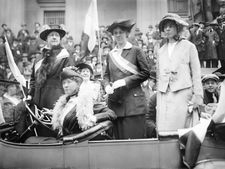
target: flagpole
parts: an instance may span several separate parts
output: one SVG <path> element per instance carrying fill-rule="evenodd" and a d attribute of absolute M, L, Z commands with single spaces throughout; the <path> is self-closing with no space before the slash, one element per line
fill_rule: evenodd
<path fill-rule="evenodd" d="M 103 72 L 102 59 L 102 53 L 100 43 L 101 43 L 100 30 L 97 30 L 98 42 L 99 50 L 98 48 L 99 52 L 98 51 L 99 55 L 98 58 L 99 56 L 99 61 L 101 68 L 101 79 L 103 79 Z"/>

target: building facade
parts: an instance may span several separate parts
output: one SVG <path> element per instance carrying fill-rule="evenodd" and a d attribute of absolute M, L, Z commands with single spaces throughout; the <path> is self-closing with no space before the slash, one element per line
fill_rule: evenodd
<path fill-rule="evenodd" d="M 41 23 L 41 25 L 46 24 L 64 24 L 66 28 L 70 35 L 74 37 L 75 42 L 79 42 L 84 25 L 84 18 L 91 0 L 0 0 L 0 24 L 6 23 L 13 31 L 13 32 L 17 33 L 22 23 L 26 23 L 28 28 L 32 34 L 32 32 L 34 29 L 34 23 L 37 22 Z M 97 0 L 99 20 L 99 25 L 107 25 L 111 24 L 114 20 L 122 18 L 126 19 L 128 18 L 133 19 L 136 23 L 136 27 L 140 28 L 144 32 L 146 32 L 148 27 L 150 24 L 154 25 L 158 23 L 162 17 L 164 15 L 169 12 L 174 12 L 178 13 L 184 17 L 190 17 L 189 0 Z"/>

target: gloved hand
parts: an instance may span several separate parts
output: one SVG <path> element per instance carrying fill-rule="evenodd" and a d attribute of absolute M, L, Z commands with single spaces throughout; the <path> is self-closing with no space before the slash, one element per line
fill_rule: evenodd
<path fill-rule="evenodd" d="M 193 95 L 193 96 L 189 104 L 190 104 L 193 106 L 193 110 L 194 109 L 199 107 L 199 105 L 203 104 L 203 100 L 202 96 L 198 95 Z"/>
<path fill-rule="evenodd" d="M 120 80 L 115 81 L 112 86 L 113 88 L 114 89 L 118 89 L 116 88 L 122 87 L 126 85 L 126 83 L 124 79 L 120 79 Z"/>
<path fill-rule="evenodd" d="M 26 96 L 28 97 L 23 98 L 23 101 L 27 102 L 27 104 L 31 104 L 32 100 L 32 96 L 30 95 Z"/>
<path fill-rule="evenodd" d="M 105 87 L 105 92 L 108 94 L 113 94 L 114 92 L 114 90 L 112 86 L 108 85 Z"/>

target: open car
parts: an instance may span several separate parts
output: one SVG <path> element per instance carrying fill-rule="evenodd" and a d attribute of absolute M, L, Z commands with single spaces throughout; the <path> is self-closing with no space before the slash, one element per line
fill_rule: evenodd
<path fill-rule="evenodd" d="M 34 113 L 27 107 L 31 117 L 32 115 L 33 122 L 22 136 L 17 134 L 15 130 L 16 124 L 5 124 L 0 126 L 0 132 L 1 136 L 0 143 L 0 168 L 67 168 L 92 169 L 96 168 L 101 169 L 112 168 L 117 169 L 146 168 L 171 168 L 176 169 L 184 167 L 181 162 L 181 157 L 179 151 L 179 144 L 177 138 L 163 139 L 164 140 L 154 139 L 140 139 L 118 140 L 114 140 L 107 136 L 106 131 L 112 127 L 112 122 L 108 120 L 99 123 L 95 126 L 81 133 L 69 135 L 56 139 L 49 137 L 43 137 L 27 134 L 26 132 L 30 130 L 34 133 L 34 132 L 37 127 L 41 127 L 50 130 L 46 121 L 42 121 L 42 119 L 46 119 Z"/>

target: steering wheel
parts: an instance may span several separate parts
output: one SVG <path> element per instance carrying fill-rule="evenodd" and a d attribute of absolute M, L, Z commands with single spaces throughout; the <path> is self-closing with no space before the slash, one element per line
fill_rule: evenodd
<path fill-rule="evenodd" d="M 52 125 L 51 121 L 51 117 L 49 115 L 42 113 L 43 112 L 39 110 L 36 105 L 32 105 L 34 106 L 34 110 L 36 111 L 33 112 L 30 107 L 25 100 L 25 106 L 27 110 L 33 119 L 33 121 L 39 122 L 37 123 L 39 124 L 45 128 L 46 128 L 51 131 L 55 132 L 50 126 Z"/>

